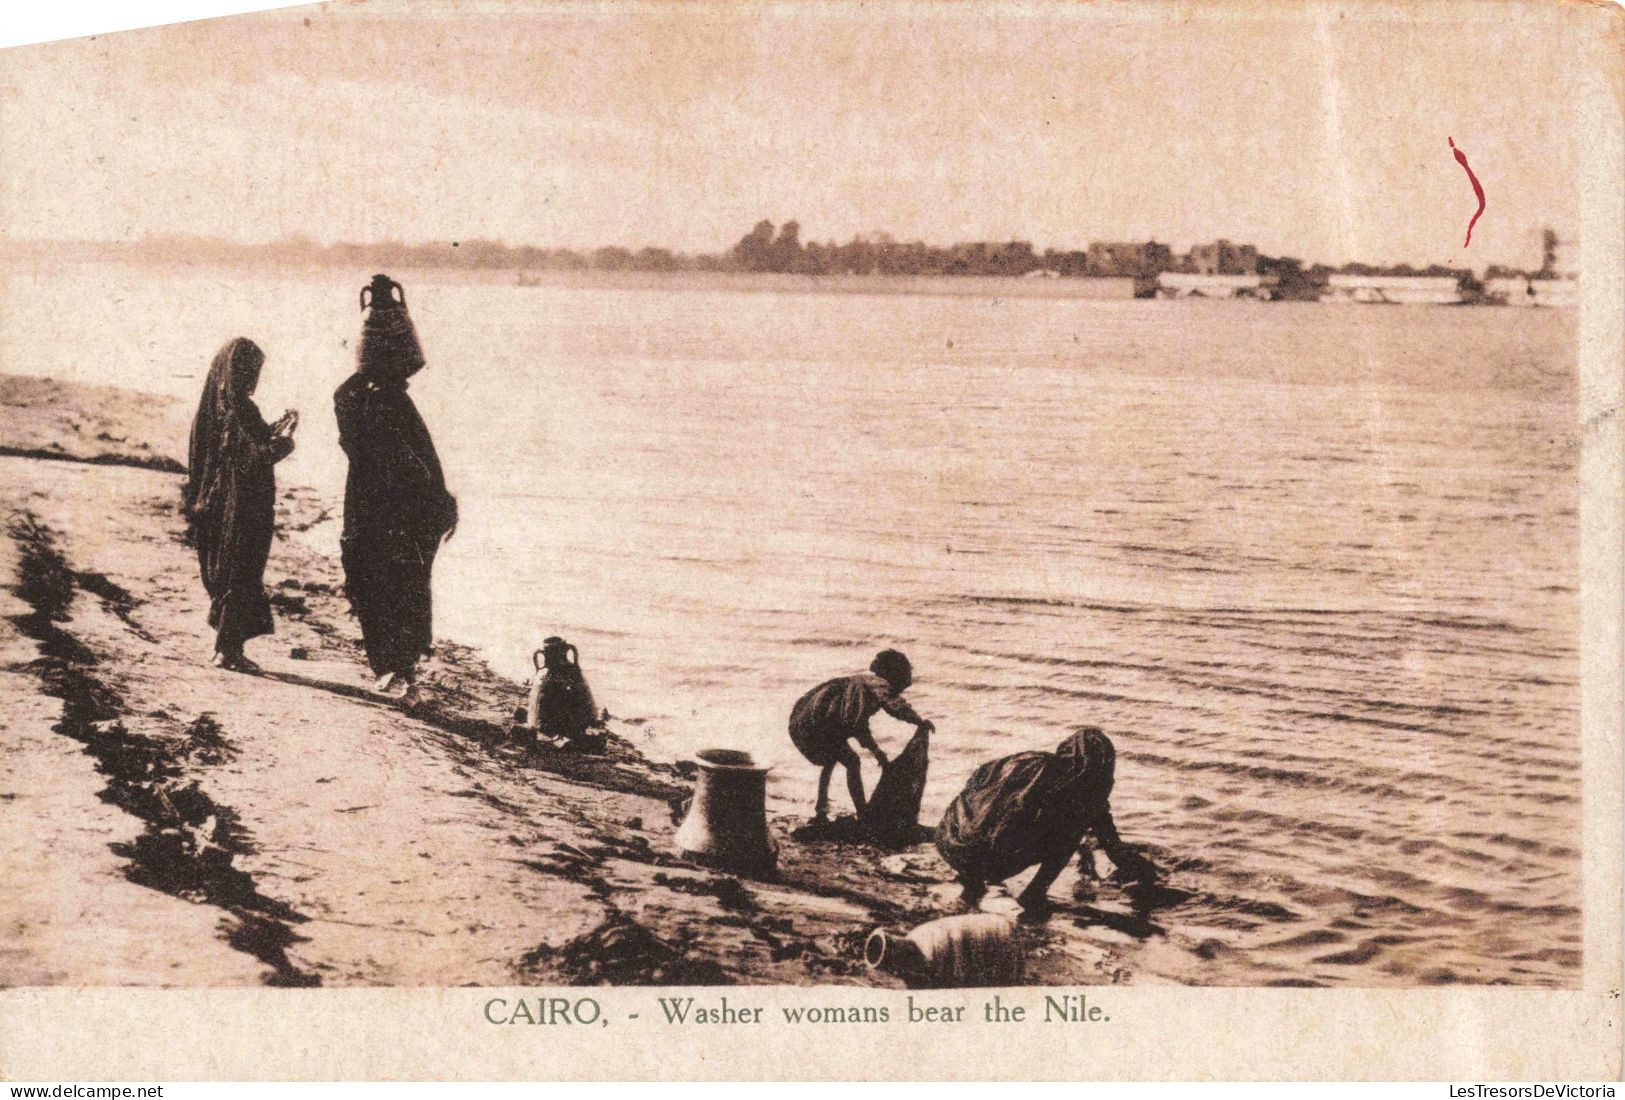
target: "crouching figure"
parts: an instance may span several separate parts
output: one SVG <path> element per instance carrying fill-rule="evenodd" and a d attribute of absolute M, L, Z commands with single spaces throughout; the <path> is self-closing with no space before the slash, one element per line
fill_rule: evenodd
<path fill-rule="evenodd" d="M 1081 853 L 1085 874 L 1093 874 L 1092 855 L 1085 838 L 1091 832 L 1112 861 L 1119 879 L 1143 881 L 1157 876 L 1157 867 L 1119 837 L 1109 807 L 1115 768 L 1115 746 L 1100 729 L 1082 729 L 1050 752 L 1028 751 L 1004 757 L 978 767 L 946 811 L 935 833 L 938 850 L 958 875 L 967 905 L 980 901 L 988 883 L 1004 881 L 1035 865 L 1040 868 L 1018 898 L 1027 919 L 1042 919 L 1048 912 L 1047 891 L 1075 852 Z"/>

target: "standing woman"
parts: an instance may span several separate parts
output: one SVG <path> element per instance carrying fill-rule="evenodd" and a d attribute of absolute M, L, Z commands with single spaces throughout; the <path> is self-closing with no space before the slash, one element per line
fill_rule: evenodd
<path fill-rule="evenodd" d="M 407 705 L 416 702 L 415 675 L 417 662 L 432 651 L 431 575 L 440 543 L 456 530 L 457 503 L 447 490 L 435 447 L 424 423 L 407 392 L 408 379 L 426 364 L 399 285 L 380 273 L 360 292 L 364 320 L 355 373 L 334 393 L 340 443 L 349 460 L 341 546 L 347 594 L 361 625 L 365 650 L 380 693 L 402 684 Z"/>
<path fill-rule="evenodd" d="M 214 356 L 190 435 L 188 478 L 182 498 L 189 539 L 198 552 L 202 581 L 212 601 L 208 621 L 217 631 L 213 664 L 233 671 L 254 672 L 259 668 L 243 654 L 246 640 L 273 632 L 270 606 L 262 582 L 274 530 L 275 482 L 274 465 L 292 451 L 297 414 L 289 410 L 273 425 L 267 425 L 252 398 L 265 358 L 260 348 L 247 338 L 235 338 Z"/>

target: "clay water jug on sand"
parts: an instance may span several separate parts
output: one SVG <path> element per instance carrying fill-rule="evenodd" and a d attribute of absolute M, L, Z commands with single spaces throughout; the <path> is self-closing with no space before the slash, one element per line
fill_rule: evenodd
<path fill-rule="evenodd" d="M 588 730 L 601 724 L 600 713 L 580 667 L 577 648 L 560 637 L 553 636 L 544 640 L 542 647 L 533 654 L 534 675 L 531 684 L 523 728 L 534 736 L 581 739 Z"/>
<path fill-rule="evenodd" d="M 878 929 L 865 942 L 865 960 L 868 966 L 896 976 L 911 988 L 944 988 L 1018 985 L 1023 979 L 1025 958 L 1015 922 L 1000 915 L 978 913 L 941 918 L 918 926 L 904 936 Z"/>
<path fill-rule="evenodd" d="M 683 857 L 732 873 L 761 877 L 770 874 L 776 866 L 776 847 L 768 831 L 765 807 L 765 784 L 769 768 L 758 766 L 749 753 L 725 749 L 707 749 L 695 754 L 698 771 L 693 799 L 675 838 L 675 846 Z"/>

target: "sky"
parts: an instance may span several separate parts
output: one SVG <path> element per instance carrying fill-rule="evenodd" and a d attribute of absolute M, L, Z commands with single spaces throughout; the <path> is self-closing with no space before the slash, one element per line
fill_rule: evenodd
<path fill-rule="evenodd" d="M 1576 133 L 1568 63 L 1579 26 L 1572 5 L 1501 2 L 1409 9 L 1385 3 L 1163 5 L 1158 3 L 715 5 L 339 2 L 0 51 L 0 234 L 19 239 L 117 239 L 186 232 L 254 243 L 297 234 L 320 240 L 439 242 L 484 237 L 549 247 L 646 246 L 721 252 L 760 219 L 800 221 L 804 241 L 886 231 L 902 241 L 1030 240 L 1039 248 L 1154 238 L 1181 248 L 1220 236 L 1310 260 L 1538 266 L 1541 228 L 1572 237 L 1577 217 Z M 1446 139 L 1464 150 L 1488 197 L 1469 249 L 1462 240 L 1477 200 Z"/>

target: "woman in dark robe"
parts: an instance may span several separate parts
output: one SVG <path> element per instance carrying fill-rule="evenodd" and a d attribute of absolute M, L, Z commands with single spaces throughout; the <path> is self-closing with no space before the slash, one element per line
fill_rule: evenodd
<path fill-rule="evenodd" d="M 1074 853 L 1081 852 L 1088 875 L 1093 873 L 1091 854 L 1083 845 L 1086 834 L 1093 833 L 1115 866 L 1119 879 L 1147 879 L 1157 874 L 1155 866 L 1119 837 L 1108 805 L 1115 774 L 1115 748 L 1101 730 L 1087 727 L 1060 744 L 1054 753 L 1024 751 L 978 767 L 945 813 L 935 835 L 939 851 L 958 874 L 967 904 L 980 900 L 988 883 L 1003 881 L 1036 864 L 1040 868 L 1018 898 L 1027 916 L 1042 917 L 1048 910 L 1047 891 Z"/>
<path fill-rule="evenodd" d="M 213 359 L 191 431 L 188 478 L 182 497 L 190 542 L 197 549 L 203 583 L 211 599 L 208 623 L 217 629 L 214 665 L 236 671 L 258 671 L 243 650 L 246 640 L 273 632 L 273 622 L 262 580 L 274 531 L 275 464 L 292 451 L 296 416 L 289 411 L 274 425 L 267 425 L 252 398 L 265 359 L 260 347 L 244 337 L 228 342 Z"/>
<path fill-rule="evenodd" d="M 433 441 L 407 390 L 409 378 L 426 364 L 398 284 L 379 274 L 361 294 L 365 315 L 356 371 L 334 394 L 341 447 L 349 459 L 341 543 L 347 595 L 360 622 L 366 654 L 380 693 L 404 684 L 406 702 L 414 702 L 416 663 L 432 651 L 431 574 L 438 547 L 456 529 L 457 505 L 447 488 Z"/>

